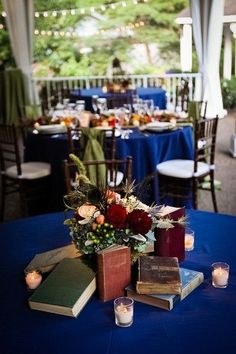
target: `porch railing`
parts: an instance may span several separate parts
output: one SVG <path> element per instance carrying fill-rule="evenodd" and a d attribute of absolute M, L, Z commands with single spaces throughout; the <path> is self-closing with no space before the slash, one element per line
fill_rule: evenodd
<path fill-rule="evenodd" d="M 44 107 L 49 109 L 56 104 L 54 102 L 62 102 L 64 97 L 65 98 L 69 97 L 70 90 L 95 88 L 104 86 L 112 78 L 105 76 L 81 76 L 77 77 L 42 77 L 34 78 L 35 83 L 38 90 L 40 99 Z M 194 91 L 196 79 L 201 77 L 201 73 L 171 73 L 167 74 L 140 75 L 118 76 L 114 77 L 118 82 L 127 79 L 135 87 L 159 87 L 166 90 L 167 102 L 171 101 L 175 106 L 178 98 L 177 96 L 178 88 L 182 86 L 183 81 L 187 81 L 189 90 L 189 99 L 192 100 L 194 96 Z"/>

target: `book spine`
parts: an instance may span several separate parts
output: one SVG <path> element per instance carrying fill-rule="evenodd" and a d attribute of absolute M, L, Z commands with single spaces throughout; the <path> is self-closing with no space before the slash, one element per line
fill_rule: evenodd
<path fill-rule="evenodd" d="M 105 274 L 104 255 L 102 254 L 98 254 L 97 257 L 98 272 L 97 273 L 97 282 L 99 298 L 100 300 L 104 301 L 106 300 L 105 289 Z"/>
<path fill-rule="evenodd" d="M 199 272 L 200 273 L 197 273 L 195 277 L 183 288 L 181 293 L 180 298 L 181 301 L 185 298 L 195 289 L 204 281 L 204 277 L 203 273 Z"/>
<path fill-rule="evenodd" d="M 140 295 L 135 293 L 135 292 L 128 290 L 127 291 L 127 296 L 133 298 L 133 300 L 149 305 L 169 311 L 173 309 L 175 302 L 177 302 L 179 298 L 179 296 L 175 296 L 169 299 L 163 299 L 146 295 Z"/>

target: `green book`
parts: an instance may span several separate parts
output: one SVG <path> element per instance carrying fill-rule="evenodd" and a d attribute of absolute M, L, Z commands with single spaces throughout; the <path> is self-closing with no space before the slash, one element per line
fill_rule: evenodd
<path fill-rule="evenodd" d="M 93 294 L 96 288 L 96 275 L 94 271 L 82 262 L 81 258 L 75 259 L 66 258 L 61 261 L 45 280 L 35 291 L 29 299 L 29 305 L 31 309 L 49 312 L 74 317 L 78 315 Z"/>

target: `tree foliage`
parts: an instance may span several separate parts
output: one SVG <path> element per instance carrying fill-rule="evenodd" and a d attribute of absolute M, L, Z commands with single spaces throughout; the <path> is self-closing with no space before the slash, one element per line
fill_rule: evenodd
<path fill-rule="evenodd" d="M 44 11 L 68 9 L 85 9 L 84 15 L 80 12 L 75 15 L 39 17 L 35 19 L 35 28 L 40 31 L 67 31 L 76 30 L 85 21 L 97 18 L 97 28 L 104 31 L 103 33 L 73 38 L 45 36 L 39 35 L 35 37 L 34 49 L 35 75 L 60 75 L 64 76 L 85 75 L 105 75 L 114 57 L 119 57 L 120 61 L 133 73 L 162 72 L 174 68 L 178 69 L 179 57 L 179 27 L 174 21 L 178 12 L 188 5 L 188 0 L 149 0 L 148 2 L 140 1 L 135 5 L 133 0 L 126 0 L 126 6 L 121 6 L 121 2 L 116 0 L 64 0 L 38 0 L 34 2 L 35 10 L 40 12 Z M 0 40 L 2 51 L 0 55 L 0 61 L 12 65 L 12 59 L 10 53 L 9 40 L 6 31 L 0 31 Z M 118 29 L 137 23 L 145 24 L 132 30 L 132 35 L 122 35 L 114 36 L 114 33 L 118 33 Z M 133 50 L 134 46 L 141 48 L 143 58 Z M 80 52 L 86 47 L 91 51 L 84 54 Z M 105 11 L 97 8 L 104 4 L 106 7 Z M 117 3 L 115 9 L 110 8 L 112 3 Z M 157 50 L 157 54 L 153 54 L 154 46 Z M 91 12 L 92 6 L 97 11 Z"/>

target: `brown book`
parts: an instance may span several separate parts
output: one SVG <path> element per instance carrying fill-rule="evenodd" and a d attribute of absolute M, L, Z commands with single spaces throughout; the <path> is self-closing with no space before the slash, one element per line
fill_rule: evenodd
<path fill-rule="evenodd" d="M 125 287 L 128 286 L 131 281 L 131 255 L 130 248 L 125 246 L 115 245 L 99 252 L 98 252 L 97 256 L 98 262 L 98 274 L 97 272 L 99 298 L 103 301 L 111 300 L 117 297 L 124 296 L 125 292 Z"/>
<path fill-rule="evenodd" d="M 177 257 L 169 257 L 147 256 L 140 256 L 138 259 L 138 279 L 136 285 L 136 289 L 137 293 L 142 294 L 180 294 L 182 287 L 178 259 Z"/>

